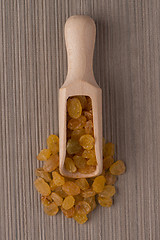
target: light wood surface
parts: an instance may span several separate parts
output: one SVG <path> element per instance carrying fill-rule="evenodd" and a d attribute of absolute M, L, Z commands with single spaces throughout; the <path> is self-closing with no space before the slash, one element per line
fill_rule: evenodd
<path fill-rule="evenodd" d="M 160 234 L 160 87 L 160 0 L 120 0 L 116 1 L 110 0 L 89 1 L 83 0 L 76 1 L 72 0 L 61 1 L 57 0 L 0 0 L 0 127 L 0 144 L 1 148 L 0 173 L 0 238 L 4 240 L 57 240 L 61 239 L 68 240 L 160 240 Z M 92 213 L 87 223 L 81 226 L 76 224 L 72 219 L 66 219 L 60 213 L 55 217 L 49 217 L 44 214 L 40 203 L 40 198 L 33 186 L 35 168 L 41 164 L 35 159 L 39 150 L 46 146 L 46 139 L 49 134 L 58 132 L 58 90 L 65 80 L 67 67 L 66 54 L 63 33 L 63 26 L 68 17 L 77 14 L 85 14 L 91 16 L 96 23 L 97 33 L 94 58 L 94 67 L 95 77 L 103 91 L 103 128 L 106 139 L 116 144 L 116 158 L 124 160 L 127 167 L 126 175 L 120 176 L 116 185 L 117 191 L 112 208 L 106 209 L 99 207 Z"/>
<path fill-rule="evenodd" d="M 95 41 L 96 33 L 96 27 L 94 22 L 92 18 L 88 16 L 82 15 L 74 15 L 67 19 L 64 29 L 65 33 L 65 38 L 67 53 L 68 65 L 68 69 L 66 79 L 63 85 L 59 91 L 59 144 L 60 148 L 59 157 L 59 165 L 61 174 L 68 177 L 82 178 L 89 177 L 93 177 L 101 174 L 103 166 L 102 141 L 102 91 L 96 82 L 93 71 L 93 57 Z M 66 107 L 67 99 L 72 96 L 77 96 L 75 95 L 80 95 L 89 96 L 92 101 L 93 119 L 94 127 L 95 149 L 97 164 L 96 168 L 94 172 L 89 174 L 83 174 L 78 172 L 72 173 L 66 170 L 64 165 L 65 161 L 66 153 L 66 120 L 67 122 Z"/>

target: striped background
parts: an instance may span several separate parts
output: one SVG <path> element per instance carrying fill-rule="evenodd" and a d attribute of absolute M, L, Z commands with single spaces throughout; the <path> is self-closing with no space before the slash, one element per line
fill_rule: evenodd
<path fill-rule="evenodd" d="M 160 234 L 160 102 L 160 0 L 60 0 L 0 0 L 0 132 L 0 235 L 2 240 L 51 240 L 136 240 L 160 240 Z M 82 226 L 78 225 L 71 219 L 65 219 L 60 212 L 56 217 L 49 217 L 43 214 L 40 198 L 33 186 L 35 168 L 39 166 L 36 155 L 41 148 L 46 147 L 46 139 L 49 134 L 58 132 L 58 110 L 57 93 L 65 78 L 67 69 L 66 54 L 63 33 L 63 27 L 67 18 L 75 14 L 88 14 L 95 20 L 97 28 L 97 35 L 94 59 L 94 70 L 97 81 L 103 90 L 103 120 L 104 134 L 107 140 L 116 144 L 116 158 L 124 160 L 127 166 L 127 173 L 120 177 L 116 185 L 117 189 L 113 207 L 109 209 L 98 207 L 91 215 L 88 222 Z"/>

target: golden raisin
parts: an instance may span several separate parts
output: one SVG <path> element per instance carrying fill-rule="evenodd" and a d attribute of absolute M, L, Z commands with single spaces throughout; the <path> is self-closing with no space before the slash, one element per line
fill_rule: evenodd
<path fill-rule="evenodd" d="M 110 143 L 105 144 L 104 149 L 104 157 L 110 156 L 114 156 L 114 153 L 115 149 L 114 144 L 109 142 Z"/>
<path fill-rule="evenodd" d="M 104 185 L 106 180 L 104 176 L 100 176 L 96 177 L 92 185 L 93 190 L 97 193 L 99 193 L 103 191 Z"/>
<path fill-rule="evenodd" d="M 84 201 L 82 200 L 84 199 L 81 194 L 74 196 L 75 200 L 75 204 L 76 204 L 80 201 Z"/>
<path fill-rule="evenodd" d="M 82 156 L 82 154 L 84 150 L 82 147 L 81 150 L 75 155 L 80 156 Z"/>
<path fill-rule="evenodd" d="M 77 203 L 75 207 L 76 212 L 80 214 L 88 214 L 91 210 L 91 206 L 85 201 L 81 201 Z"/>
<path fill-rule="evenodd" d="M 80 178 L 75 181 L 76 185 L 77 185 L 81 188 L 79 189 L 85 190 L 89 188 L 89 186 L 88 181 L 84 178 Z"/>
<path fill-rule="evenodd" d="M 57 214 L 59 209 L 58 209 L 57 205 L 53 202 L 51 203 L 47 206 L 44 206 L 44 211 L 47 215 L 52 216 L 56 215 Z"/>
<path fill-rule="evenodd" d="M 48 149 L 42 149 L 44 150 L 40 150 L 42 151 L 38 154 L 37 159 L 41 161 L 45 161 L 50 157 L 51 153 L 52 152 Z"/>
<path fill-rule="evenodd" d="M 85 159 L 81 156 L 75 155 L 73 158 L 75 164 L 77 168 L 85 168 L 86 167 L 86 163 L 87 163 L 86 159 Z"/>
<path fill-rule="evenodd" d="M 67 210 L 65 210 L 62 206 L 61 209 L 64 215 L 68 218 L 72 218 L 74 216 L 75 212 L 75 208 L 73 207 Z"/>
<path fill-rule="evenodd" d="M 84 214 L 80 214 L 76 212 L 74 216 L 74 219 L 80 224 L 84 224 L 88 219 L 86 215 Z"/>
<path fill-rule="evenodd" d="M 92 101 L 90 97 L 86 97 L 87 99 L 87 104 L 85 109 L 88 111 L 92 110 Z"/>
<path fill-rule="evenodd" d="M 87 161 L 87 165 L 97 166 L 95 165 L 97 165 L 97 161 L 96 158 L 92 158 Z"/>
<path fill-rule="evenodd" d="M 68 122 L 68 128 L 71 130 L 78 130 L 82 129 L 85 125 L 86 121 L 86 117 L 84 116 L 80 116 L 79 118 L 75 119 L 70 119 Z"/>
<path fill-rule="evenodd" d="M 94 139 L 91 135 L 87 134 L 86 134 L 82 136 L 81 136 L 79 140 L 79 142 L 82 147 L 87 150 L 91 150 L 93 148 L 94 144 Z"/>
<path fill-rule="evenodd" d="M 67 101 L 67 107 L 68 113 L 70 117 L 76 119 L 81 116 L 82 110 L 81 102 L 80 101 L 77 97 L 72 97 L 74 98 L 69 98 Z"/>
<path fill-rule="evenodd" d="M 65 160 L 65 167 L 67 171 L 68 169 L 68 171 L 73 173 L 77 171 L 77 169 L 73 160 L 72 159 L 67 157 Z"/>
<path fill-rule="evenodd" d="M 46 172 L 51 172 L 55 170 L 59 165 L 59 157 L 57 153 L 56 155 L 52 155 L 47 161 L 46 160 L 43 166 L 43 170 Z"/>
<path fill-rule="evenodd" d="M 51 191 L 54 191 L 57 187 L 58 186 L 54 183 L 53 178 L 49 183 L 49 184 Z"/>
<path fill-rule="evenodd" d="M 39 177 L 43 178 L 46 182 L 50 182 L 51 180 L 51 174 L 47 172 L 44 171 L 43 168 L 38 168 L 37 170 L 36 168 L 35 174 L 38 178 Z"/>
<path fill-rule="evenodd" d="M 112 175 L 108 170 L 105 176 L 106 179 L 106 183 L 107 185 L 111 185 L 115 184 L 115 183 L 117 179 L 115 175 Z"/>
<path fill-rule="evenodd" d="M 93 136 L 94 135 L 93 128 L 93 124 L 91 120 L 90 120 L 86 122 L 85 127 L 85 133 L 88 134 L 89 134 Z"/>
<path fill-rule="evenodd" d="M 51 193 L 50 195 L 46 197 L 50 202 L 52 202 Z"/>
<path fill-rule="evenodd" d="M 93 121 L 93 115 L 92 110 L 88 111 L 83 111 L 83 115 L 88 119 L 86 120 L 90 120 Z"/>
<path fill-rule="evenodd" d="M 60 174 L 56 172 L 52 172 L 53 182 L 58 186 L 62 186 L 65 182 L 64 177 L 60 175 Z"/>
<path fill-rule="evenodd" d="M 94 166 L 88 166 L 90 165 L 86 166 L 85 168 L 78 168 L 78 172 L 79 172 L 83 174 L 88 174 L 93 173 L 96 169 L 96 167 Z"/>
<path fill-rule="evenodd" d="M 47 145 L 50 150 L 54 156 L 56 154 L 59 152 L 59 140 L 58 136 L 54 135 L 50 135 L 47 140 Z"/>
<path fill-rule="evenodd" d="M 91 211 L 93 211 L 96 207 L 96 205 L 95 196 L 91 196 L 93 197 L 84 198 L 84 202 L 85 200 L 91 207 Z"/>
<path fill-rule="evenodd" d="M 41 196 L 41 201 L 44 206 L 48 206 L 52 201 L 51 201 L 45 196 Z"/>
<path fill-rule="evenodd" d="M 65 182 L 65 183 L 62 187 L 62 189 L 65 193 L 69 195 L 74 195 L 72 196 L 80 194 L 80 190 L 79 186 L 74 183 L 75 182 L 67 181 L 69 182 Z"/>
<path fill-rule="evenodd" d="M 112 205 L 112 198 L 110 197 L 105 198 L 101 197 L 98 197 L 98 201 L 101 206 L 104 207 L 111 207 Z"/>
<path fill-rule="evenodd" d="M 63 198 L 56 193 L 54 192 L 52 192 L 51 197 L 53 199 L 57 206 L 61 206 L 63 201 Z"/>
<path fill-rule="evenodd" d="M 82 194 L 82 197 L 86 198 L 95 196 L 96 194 L 96 192 L 95 191 L 91 189 L 86 189 L 88 190 L 84 190 L 81 194 Z"/>
<path fill-rule="evenodd" d="M 66 149 L 68 154 L 74 154 L 78 153 L 81 149 L 81 147 L 78 141 L 74 139 L 69 139 L 67 143 Z"/>
<path fill-rule="evenodd" d="M 110 169 L 109 170 L 111 174 L 116 175 L 120 175 L 124 173 L 126 168 L 124 162 L 121 160 L 119 160 L 117 161 L 111 165 Z"/>
<path fill-rule="evenodd" d="M 80 137 L 85 134 L 85 130 L 83 129 L 79 129 L 72 131 L 71 136 L 72 140 L 73 139 L 79 140 Z"/>
<path fill-rule="evenodd" d="M 105 170 L 109 169 L 110 167 L 114 162 L 114 161 L 113 157 L 109 156 L 108 156 L 104 158 L 103 162 L 103 166 Z"/>
<path fill-rule="evenodd" d="M 99 194 L 100 197 L 112 197 L 116 192 L 115 187 L 111 185 L 106 185 L 105 187 L 104 185 L 103 191 L 100 193 Z"/>
<path fill-rule="evenodd" d="M 85 96 L 77 96 L 77 97 L 79 100 L 81 104 L 83 110 L 85 108 L 87 104 L 87 100 Z"/>
<path fill-rule="evenodd" d="M 49 196 L 51 192 L 51 190 L 47 182 L 45 182 L 43 178 L 39 177 L 40 178 L 37 178 L 34 182 L 35 187 L 38 192 L 44 196 Z"/>
<path fill-rule="evenodd" d="M 84 150 L 82 156 L 84 158 L 94 158 L 95 156 L 95 152 L 92 148 L 92 150 Z"/>
<path fill-rule="evenodd" d="M 56 193 L 63 198 L 64 198 L 68 195 L 62 190 L 62 186 L 59 186 L 57 187 L 56 188 L 54 191 Z"/>
<path fill-rule="evenodd" d="M 75 200 L 73 196 L 67 196 L 64 200 L 62 204 L 63 209 L 67 210 L 73 207 L 75 202 Z"/>

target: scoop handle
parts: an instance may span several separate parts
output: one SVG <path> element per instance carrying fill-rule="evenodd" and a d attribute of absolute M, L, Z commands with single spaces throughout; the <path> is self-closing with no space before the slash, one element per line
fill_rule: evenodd
<path fill-rule="evenodd" d="M 68 63 L 68 72 L 67 76 L 66 81 L 72 81 L 81 80 L 91 82 L 95 82 L 95 80 L 93 72 L 93 57 L 95 41 L 96 31 L 96 27 L 94 22 L 92 18 L 88 16 L 82 15 L 74 15 L 76 16 L 72 16 L 66 21 L 65 28 L 65 39 L 67 51 Z"/>

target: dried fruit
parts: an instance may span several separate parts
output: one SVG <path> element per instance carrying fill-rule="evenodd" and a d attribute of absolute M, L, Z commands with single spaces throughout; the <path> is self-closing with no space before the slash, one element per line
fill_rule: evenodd
<path fill-rule="evenodd" d="M 107 185 L 111 185 L 115 184 L 115 183 L 117 179 L 115 175 L 112 175 L 108 170 L 105 176 L 106 179 L 106 183 Z"/>
<path fill-rule="evenodd" d="M 68 155 L 69 154 L 74 154 L 78 153 L 81 149 L 81 147 L 78 141 L 74 139 L 69 139 L 67 143 L 67 147 L 66 147 Z"/>
<path fill-rule="evenodd" d="M 83 199 L 84 199 L 81 194 L 74 196 L 75 200 L 75 206 L 79 201 L 83 201 Z"/>
<path fill-rule="evenodd" d="M 37 170 L 36 168 L 35 174 L 38 178 L 39 177 L 43 178 L 46 182 L 50 182 L 51 180 L 51 174 L 47 172 L 44 171 L 43 168 L 38 168 Z"/>
<path fill-rule="evenodd" d="M 109 156 L 108 156 L 104 158 L 103 162 L 103 166 L 105 170 L 109 169 L 110 167 L 114 162 L 114 161 L 113 157 Z"/>
<path fill-rule="evenodd" d="M 79 100 L 81 104 L 83 110 L 85 108 L 87 104 L 87 100 L 85 96 L 77 96 L 77 97 Z"/>
<path fill-rule="evenodd" d="M 57 187 L 58 186 L 54 183 L 53 178 L 49 183 L 49 184 L 51 191 L 54 191 Z"/>
<path fill-rule="evenodd" d="M 67 210 L 65 210 L 62 206 L 61 209 L 64 215 L 68 218 L 72 218 L 74 216 L 75 212 L 75 208 L 73 207 Z"/>
<path fill-rule="evenodd" d="M 43 195 L 44 196 L 49 196 L 51 192 L 51 190 L 47 182 L 45 182 L 43 178 L 39 177 L 40 178 L 37 178 L 34 182 L 35 187 L 39 193 Z"/>
<path fill-rule="evenodd" d="M 85 159 L 81 156 L 75 155 L 73 158 L 75 164 L 77 168 L 85 168 L 87 163 L 86 159 Z"/>
<path fill-rule="evenodd" d="M 47 145 L 50 150 L 54 156 L 56 154 L 59 152 L 59 140 L 58 136 L 54 135 L 50 135 L 47 140 Z"/>
<path fill-rule="evenodd" d="M 80 178 L 75 181 L 76 185 L 77 185 L 81 188 L 79 189 L 85 190 L 89 188 L 89 186 L 88 181 L 84 178 Z"/>
<path fill-rule="evenodd" d="M 63 198 L 56 193 L 54 192 L 52 192 L 51 197 L 53 199 L 57 206 L 61 206 L 63 201 Z"/>
<path fill-rule="evenodd" d="M 81 136 L 79 140 L 79 142 L 82 147 L 87 150 L 91 150 L 93 148 L 94 144 L 94 139 L 91 135 L 87 134 L 86 134 L 82 136 Z"/>
<path fill-rule="evenodd" d="M 42 151 L 38 154 L 37 159 L 41 161 L 45 161 L 50 157 L 51 153 L 52 152 L 48 149 L 42 149 L 44 150 L 40 150 Z"/>
<path fill-rule="evenodd" d="M 93 136 L 94 135 L 93 128 L 93 122 L 90 120 L 86 122 L 85 127 L 85 133 L 88 134 L 92 135 Z"/>
<path fill-rule="evenodd" d="M 104 157 L 103 162 L 103 171 L 101 175 L 97 177 L 85 178 L 80 178 L 76 179 L 67 177 L 63 177 L 60 173 L 58 166 L 59 164 L 58 156 L 59 148 L 59 138 L 55 135 L 50 135 L 47 140 L 48 149 L 43 149 L 36 158 L 45 161 L 43 167 L 36 170 L 36 176 L 38 176 L 34 184 L 37 190 L 42 194 L 41 201 L 44 207 L 45 214 L 54 215 L 59 211 L 58 207 L 59 205 L 64 215 L 68 218 L 74 218 L 78 223 L 82 224 L 88 221 L 87 214 L 96 208 L 96 203 L 95 199 L 97 199 L 99 204 L 104 207 L 110 207 L 112 204 L 112 196 L 116 193 L 115 188 L 113 185 L 116 181 L 117 177 L 115 175 L 122 174 L 125 170 L 125 164 L 120 160 L 114 163 L 113 154 L 114 156 L 114 144 L 110 143 L 106 144 L 103 137 L 103 153 Z M 67 150 L 66 152 L 65 167 L 69 172 L 73 173 L 78 172 L 82 174 L 92 174 L 96 169 L 97 163 L 95 151 L 95 141 L 94 137 L 93 124 L 92 101 L 90 97 L 82 96 L 68 98 L 67 109 L 68 107 L 67 120 Z"/>
<path fill-rule="evenodd" d="M 77 171 L 77 169 L 73 160 L 72 159 L 67 157 L 65 160 L 65 167 L 67 171 L 68 169 L 68 171 L 73 173 Z"/>
<path fill-rule="evenodd" d="M 97 193 L 99 193 L 103 191 L 104 185 L 106 181 L 105 177 L 103 176 L 99 176 L 97 177 L 96 177 L 92 185 L 93 190 Z"/>
<path fill-rule="evenodd" d="M 62 204 L 63 209 L 68 210 L 74 206 L 75 200 L 73 196 L 67 196 L 64 200 Z"/>
<path fill-rule="evenodd" d="M 88 159 L 93 158 L 95 157 L 95 152 L 92 148 L 92 150 L 84 150 L 82 156 L 84 158 L 90 158 Z"/>
<path fill-rule="evenodd" d="M 48 197 L 44 196 L 41 196 L 41 201 L 44 206 L 48 206 L 52 201 L 49 200 Z"/>
<path fill-rule="evenodd" d="M 116 175 L 120 175 L 124 173 L 126 168 L 124 162 L 121 160 L 119 160 L 117 161 L 111 165 L 110 169 L 109 170 L 111 174 Z"/>
<path fill-rule="evenodd" d="M 80 137 L 85 134 L 85 130 L 83 129 L 79 129 L 72 131 L 71 136 L 72 140 L 73 139 L 79 140 Z M 68 137 L 68 134 L 67 135 Z"/>
<path fill-rule="evenodd" d="M 74 216 L 74 219 L 80 224 L 84 224 L 88 219 L 86 215 L 84 214 L 80 214 L 76 212 Z"/>
<path fill-rule="evenodd" d="M 86 117 L 84 116 L 80 116 L 79 118 L 75 119 L 70 119 L 68 122 L 68 128 L 71 130 L 78 130 L 82 129 L 85 125 L 86 121 Z"/>
<path fill-rule="evenodd" d="M 93 173 L 96 169 L 96 167 L 94 166 L 88 166 L 90 165 L 86 166 L 85 168 L 78 168 L 78 172 L 83 173 L 81 174 L 86 174 Z"/>
<path fill-rule="evenodd" d="M 76 119 L 81 116 L 82 110 L 81 102 L 80 101 L 77 97 L 72 97 L 74 98 L 69 98 L 67 102 L 67 107 L 68 113 L 70 117 Z"/>
<path fill-rule="evenodd" d="M 46 197 L 51 203 L 52 201 L 51 195 L 50 195 Z"/>
<path fill-rule="evenodd" d="M 58 186 L 58 188 L 57 186 L 54 192 L 56 193 L 63 198 L 64 198 L 68 195 L 62 190 L 62 186 Z"/>
<path fill-rule="evenodd" d="M 62 189 L 65 193 L 69 195 L 74 195 L 72 196 L 80 194 L 80 190 L 79 186 L 77 186 L 74 182 L 68 181 L 69 182 L 65 182 L 65 183 L 62 187 Z"/>
<path fill-rule="evenodd" d="M 60 174 L 56 172 L 52 172 L 53 182 L 56 184 L 54 185 L 61 186 L 65 183 L 65 181 L 64 177 L 60 175 Z"/>
<path fill-rule="evenodd" d="M 84 202 L 85 200 L 91 207 L 91 211 L 93 211 L 96 207 L 96 205 L 95 196 L 91 196 L 93 197 L 84 198 Z"/>
<path fill-rule="evenodd" d="M 106 145 L 105 143 L 104 150 L 104 157 L 110 156 L 114 156 L 114 154 L 115 148 L 113 143 L 107 143 Z"/>
<path fill-rule="evenodd" d="M 101 206 L 104 207 L 111 207 L 112 205 L 112 198 L 110 197 L 105 198 L 99 197 L 98 196 L 98 201 Z"/>
<path fill-rule="evenodd" d="M 59 209 L 58 209 L 57 205 L 53 202 L 51 203 L 47 206 L 44 206 L 44 211 L 47 215 L 52 216 L 56 215 L 57 214 Z"/>
<path fill-rule="evenodd" d="M 93 115 L 92 110 L 88 111 L 83 111 L 83 115 L 88 119 L 86 120 L 90 120 L 93 121 Z"/>
<path fill-rule="evenodd" d="M 85 190 L 81 193 L 84 198 L 92 197 L 96 195 L 96 192 L 95 191 L 91 189 L 86 189 L 88 190 Z"/>
<path fill-rule="evenodd" d="M 100 193 L 99 194 L 100 197 L 106 197 L 104 198 L 108 197 L 112 197 L 116 192 L 115 187 L 111 185 L 106 185 L 105 187 L 104 185 L 103 191 Z"/>
<path fill-rule="evenodd" d="M 57 153 L 56 155 L 52 155 L 47 161 L 46 160 L 43 166 L 43 170 L 46 172 L 51 172 L 55 170 L 59 165 L 59 157 Z"/>
<path fill-rule="evenodd" d="M 85 109 L 88 111 L 92 110 L 92 101 L 90 97 L 86 97 L 87 99 L 87 105 Z"/>
<path fill-rule="evenodd" d="M 96 158 L 92 158 L 87 161 L 87 165 L 97 166 L 95 165 L 97 165 L 97 161 Z"/>
<path fill-rule="evenodd" d="M 80 214 L 86 214 L 87 215 L 91 210 L 91 206 L 85 201 L 81 201 L 77 203 L 75 207 L 76 212 Z"/>

